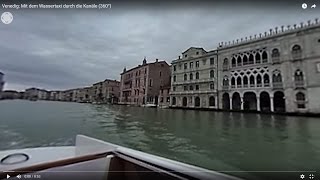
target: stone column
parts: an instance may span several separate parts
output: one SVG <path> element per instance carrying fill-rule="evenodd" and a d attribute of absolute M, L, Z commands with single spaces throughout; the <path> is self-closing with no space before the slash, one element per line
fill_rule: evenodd
<path fill-rule="evenodd" d="M 270 97 L 270 108 L 271 112 L 274 112 L 274 104 L 273 97 Z"/>
<path fill-rule="evenodd" d="M 230 110 L 232 110 L 232 98 L 228 99 L 230 100 Z"/>
<path fill-rule="evenodd" d="M 260 111 L 260 98 L 261 97 L 257 96 L 257 110 Z"/>

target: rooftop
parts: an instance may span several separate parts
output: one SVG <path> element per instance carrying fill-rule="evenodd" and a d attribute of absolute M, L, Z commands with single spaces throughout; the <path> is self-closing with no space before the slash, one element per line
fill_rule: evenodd
<path fill-rule="evenodd" d="M 305 23 L 301 21 L 300 25 L 294 24 L 293 26 L 289 25 L 285 26 L 281 26 L 281 28 L 277 27 L 269 29 L 269 32 L 259 33 L 259 35 L 255 34 L 254 36 L 250 35 L 249 37 L 242 38 L 231 41 L 225 42 L 220 42 L 218 45 L 218 49 L 225 49 L 254 42 L 256 42 L 272 38 L 286 35 L 298 32 L 303 30 L 315 28 L 319 28 L 320 26 L 318 20 L 318 18 L 316 18 L 313 23 L 311 20 L 310 20 Z"/>

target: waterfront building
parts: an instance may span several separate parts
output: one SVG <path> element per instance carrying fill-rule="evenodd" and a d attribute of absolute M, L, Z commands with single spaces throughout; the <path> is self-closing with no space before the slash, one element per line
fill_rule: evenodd
<path fill-rule="evenodd" d="M 103 102 L 105 99 L 102 89 L 103 85 L 103 81 L 99 82 L 98 82 L 92 85 L 92 91 L 91 98 L 91 102 Z"/>
<path fill-rule="evenodd" d="M 50 92 L 44 89 L 32 88 L 30 88 L 25 90 L 25 99 L 34 100 L 48 100 L 50 97 Z"/>
<path fill-rule="evenodd" d="M 83 103 L 86 102 L 91 102 L 91 97 L 92 87 L 83 87 L 85 88 L 80 88 L 78 94 L 77 102 Z"/>
<path fill-rule="evenodd" d="M 111 104 L 118 103 L 118 100 L 120 96 L 120 82 L 116 80 L 114 80 L 106 79 L 102 84 L 102 93 L 104 98 L 104 102 L 111 103 Z"/>
<path fill-rule="evenodd" d="M 51 91 L 49 92 L 50 96 L 49 94 L 49 100 L 53 101 L 57 101 L 58 100 L 57 96 L 58 92 L 56 91 Z"/>
<path fill-rule="evenodd" d="M 165 108 L 170 106 L 170 91 L 171 87 L 170 85 L 166 85 L 168 86 L 161 87 L 159 93 L 159 107 L 163 107 Z"/>
<path fill-rule="evenodd" d="M 160 88 L 164 86 L 170 82 L 170 66 L 164 61 L 159 61 L 157 58 L 156 61 L 151 63 L 147 63 L 147 60 L 144 58 L 142 65 L 139 65 L 131 69 L 127 70 L 126 71 L 126 67 L 121 74 L 120 93 L 120 104 L 128 104 L 137 105 L 152 104 L 157 105 L 158 103 L 159 92 Z"/>
<path fill-rule="evenodd" d="M 289 112 L 312 113 L 320 113 L 320 27 L 317 18 L 314 22 L 310 21 L 298 25 L 277 27 L 267 32 L 219 44 L 218 51 L 218 74 L 219 106 L 221 109 L 242 110 L 248 110 L 272 112 Z"/>
<path fill-rule="evenodd" d="M 22 98 L 21 95 L 21 93 L 14 90 L 6 90 L 1 92 L 1 97 L 0 99 L 18 99 Z"/>
<path fill-rule="evenodd" d="M 215 50 L 208 52 L 202 48 L 192 47 L 183 52 L 181 57 L 177 59 L 172 61 L 172 66 L 171 71 L 172 75 L 171 79 L 170 104 L 171 107 L 202 108 L 217 108 L 217 85 L 218 87 L 217 78 L 217 51 Z"/>

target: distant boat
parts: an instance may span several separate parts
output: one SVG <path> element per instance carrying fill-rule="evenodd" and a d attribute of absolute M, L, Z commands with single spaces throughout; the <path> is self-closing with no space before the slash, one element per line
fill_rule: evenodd
<path fill-rule="evenodd" d="M 10 178 L 11 177 L 15 178 L 28 177 L 29 174 L 32 177 L 40 177 L 47 180 L 62 179 L 77 179 L 82 180 L 86 179 L 103 180 L 129 179 L 140 180 L 157 180 L 161 179 L 176 180 L 190 179 L 197 180 L 210 180 L 214 179 L 221 180 L 240 180 L 239 178 L 206 169 L 183 163 L 161 157 L 138 151 L 120 146 L 82 135 L 77 135 L 75 143 L 75 146 L 45 147 L 20 149 L 0 151 L 0 179 Z"/>

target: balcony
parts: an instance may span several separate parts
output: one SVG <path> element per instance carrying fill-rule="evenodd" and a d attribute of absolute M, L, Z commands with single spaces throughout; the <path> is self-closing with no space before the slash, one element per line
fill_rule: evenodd
<path fill-rule="evenodd" d="M 295 81 L 295 87 L 298 88 L 304 88 L 304 81 Z"/>
<path fill-rule="evenodd" d="M 223 65 L 223 71 L 228 71 L 228 65 Z"/>
<path fill-rule="evenodd" d="M 229 88 L 229 86 L 222 86 L 223 91 L 224 90 L 228 90 Z"/>
<path fill-rule="evenodd" d="M 244 84 L 243 86 L 244 88 L 248 88 L 248 84 Z"/>
<path fill-rule="evenodd" d="M 231 85 L 231 88 L 235 88 L 236 86 L 235 85 Z"/>
<path fill-rule="evenodd" d="M 268 59 L 262 59 L 262 63 L 267 63 L 268 61 Z"/>
<path fill-rule="evenodd" d="M 256 85 L 258 86 L 256 87 L 262 87 L 262 84 L 260 83 Z"/>
<path fill-rule="evenodd" d="M 280 57 L 272 57 L 272 62 L 273 64 L 277 64 L 280 63 Z"/>
<path fill-rule="evenodd" d="M 255 84 L 250 84 L 250 87 L 253 88 L 255 87 Z"/>
<path fill-rule="evenodd" d="M 242 86 L 243 85 L 239 84 L 238 83 L 237 88 L 242 88 Z"/>
<path fill-rule="evenodd" d="M 264 83 L 264 87 L 270 87 L 270 83 Z"/>
<path fill-rule="evenodd" d="M 302 54 L 299 50 L 299 52 L 293 52 L 292 55 L 292 59 L 295 61 L 303 59 L 302 58 Z"/>
<path fill-rule="evenodd" d="M 273 89 L 283 89 L 283 83 L 281 82 L 273 82 Z"/>

